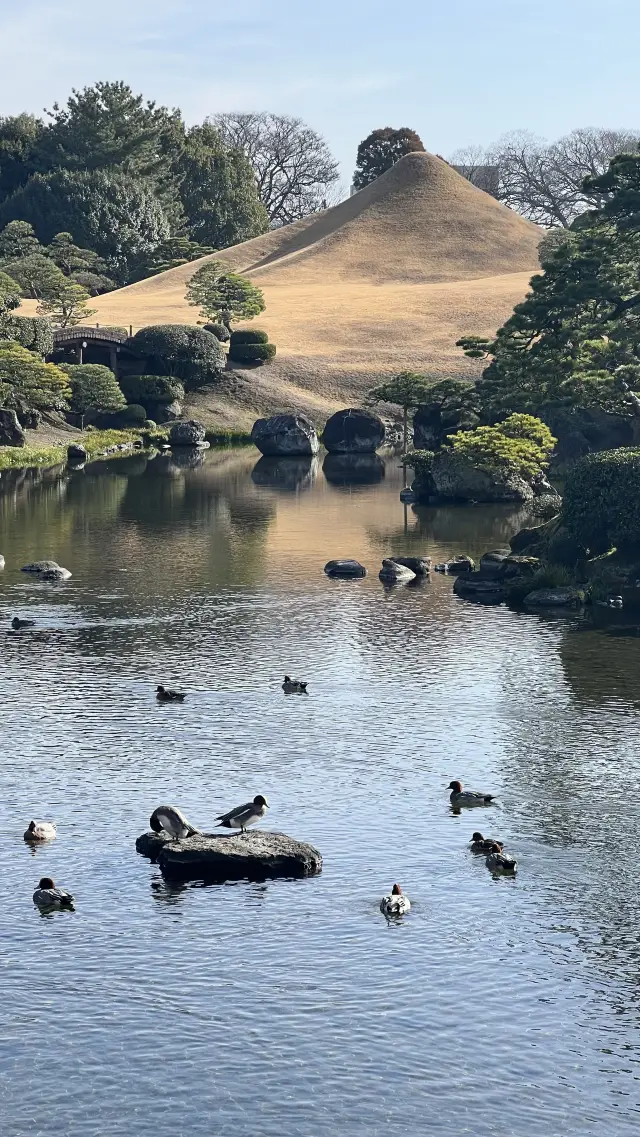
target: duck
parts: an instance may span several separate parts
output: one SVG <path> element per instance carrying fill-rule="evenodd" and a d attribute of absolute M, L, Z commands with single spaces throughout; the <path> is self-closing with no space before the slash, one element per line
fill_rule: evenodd
<path fill-rule="evenodd" d="M 620 594 L 615 596 L 610 596 L 607 602 L 609 607 L 613 608 L 622 609 L 623 607 L 623 598 Z"/>
<path fill-rule="evenodd" d="M 282 687 L 283 691 L 287 694 L 296 693 L 307 694 L 307 682 L 303 682 L 291 679 L 289 676 L 285 675 Z"/>
<path fill-rule="evenodd" d="M 31 820 L 27 829 L 24 833 L 24 840 L 30 842 L 50 841 L 56 838 L 57 832 L 55 823 L 49 822 Z"/>
<path fill-rule="evenodd" d="M 411 905 L 409 898 L 404 894 L 400 885 L 394 882 L 391 893 L 382 897 L 380 904 L 380 910 L 388 917 L 395 917 L 403 915 L 410 911 Z"/>
<path fill-rule="evenodd" d="M 493 842 L 491 847 L 488 852 L 485 863 L 491 871 L 496 872 L 515 873 L 517 870 L 517 862 L 515 857 L 503 851 L 503 848 L 499 842 Z"/>
<path fill-rule="evenodd" d="M 175 840 L 182 840 L 201 833 L 199 829 L 191 825 L 180 809 L 169 805 L 161 805 L 155 809 L 150 818 L 150 827 L 156 833 L 166 832 Z"/>
<path fill-rule="evenodd" d="M 35 620 L 24 619 L 14 616 L 11 621 L 11 625 L 12 629 L 16 631 L 28 627 L 35 626 Z"/>
<path fill-rule="evenodd" d="M 477 853 L 486 853 L 493 850 L 494 846 L 498 846 L 501 851 L 504 847 L 503 843 L 490 838 L 484 837 L 479 831 L 475 831 L 472 835 L 470 846 L 472 852 Z"/>
<path fill-rule="evenodd" d="M 49 877 L 44 877 L 40 879 L 38 887 L 33 895 L 33 901 L 40 908 L 60 908 L 73 909 L 74 896 L 71 893 L 64 889 L 56 887 L 54 880 Z"/>
<path fill-rule="evenodd" d="M 219 826 L 230 828 L 239 828 L 243 834 L 247 827 L 255 824 L 264 817 L 269 806 L 267 799 L 262 795 L 257 795 L 251 802 L 245 803 L 216 818 Z"/>
<path fill-rule="evenodd" d="M 481 806 L 490 804 L 494 799 L 494 795 L 471 791 L 463 791 L 462 784 L 459 780 L 453 780 L 449 784 L 448 788 L 452 791 L 450 795 L 450 801 L 453 806 Z"/>
<path fill-rule="evenodd" d="M 156 690 L 156 696 L 158 701 L 163 702 L 183 702 L 185 698 L 185 693 L 170 689 L 165 688 L 163 685 L 157 685 Z"/>

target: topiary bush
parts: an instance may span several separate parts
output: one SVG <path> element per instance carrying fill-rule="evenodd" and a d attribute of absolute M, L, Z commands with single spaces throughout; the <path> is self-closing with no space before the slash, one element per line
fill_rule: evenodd
<path fill-rule="evenodd" d="M 531 479 L 548 465 L 549 457 L 556 441 L 546 424 L 533 416 L 522 414 L 514 414 L 495 426 L 480 426 L 471 431 L 461 431 L 450 437 L 450 441 L 455 451 L 470 461 L 476 468 L 491 471 L 501 468 L 510 468 L 525 479 Z"/>
<path fill-rule="evenodd" d="M 37 352 L 40 356 L 45 357 L 53 352 L 53 328 L 51 322 L 47 317 L 37 316 L 24 316 L 8 315 L 3 319 L 2 336 L 17 342 L 29 351 Z"/>
<path fill-rule="evenodd" d="M 144 407 L 138 404 L 128 404 L 118 416 L 124 423 L 131 425 L 141 425 L 147 421 L 147 413 Z"/>
<path fill-rule="evenodd" d="M 230 333 L 230 341 L 232 346 L 243 344 L 264 344 L 268 343 L 268 333 L 258 329 L 241 329 Z"/>
<path fill-rule="evenodd" d="M 416 477 L 423 477 L 431 473 L 434 457 L 434 451 L 426 450 L 411 450 L 404 455 L 403 461 L 414 470 Z"/>
<path fill-rule="evenodd" d="M 231 334 L 226 326 L 221 323 L 208 323 L 203 325 L 204 329 L 217 338 L 221 342 L 225 343 L 229 342 Z"/>
<path fill-rule="evenodd" d="M 591 556 L 597 556 L 613 548 L 628 548 L 640 545 L 640 449 L 627 448 L 590 454 L 581 459 L 568 474 L 565 486 L 562 511 L 563 524 L 578 543 L 586 548 Z"/>
<path fill-rule="evenodd" d="M 183 382 L 186 390 L 191 390 L 219 380 L 225 365 L 226 356 L 217 338 L 203 328 L 184 325 L 169 324 L 144 327 L 127 340 L 126 347 L 140 357 L 146 359 L 150 370 L 155 374 L 175 377 Z"/>
<path fill-rule="evenodd" d="M 177 379 L 168 376 L 146 375 L 132 375 L 120 378 L 120 385 L 126 399 L 130 403 L 138 403 L 146 406 L 160 404 L 168 404 L 184 398 L 184 385 Z"/>
<path fill-rule="evenodd" d="M 42 410 L 56 409 L 61 410 L 66 408 L 66 401 L 71 392 L 68 376 L 62 369 L 50 363 L 43 362 L 39 355 L 24 348 L 15 341 L 0 340 L 0 405 L 11 408 L 21 405 Z"/>
<path fill-rule="evenodd" d="M 79 413 L 98 412 L 115 412 L 126 406 L 126 400 L 115 376 L 108 366 L 96 364 L 61 364 L 60 368 L 69 378 L 72 393 L 70 401 L 71 410 Z"/>
<path fill-rule="evenodd" d="M 233 344 L 233 341 L 229 350 L 229 356 L 233 361 L 240 362 L 266 362 L 272 359 L 276 353 L 276 345 L 269 343 L 245 343 Z"/>

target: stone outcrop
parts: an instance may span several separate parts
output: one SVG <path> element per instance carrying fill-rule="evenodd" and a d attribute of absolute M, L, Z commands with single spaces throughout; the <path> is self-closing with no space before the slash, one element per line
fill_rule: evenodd
<path fill-rule="evenodd" d="M 22 572 L 38 574 L 46 571 L 59 569 L 60 567 L 57 562 L 50 560 L 42 560 L 29 563 L 21 568 Z"/>
<path fill-rule="evenodd" d="M 251 434 L 251 440 L 265 456 L 315 455 L 319 449 L 319 444 L 314 425 L 307 417 L 301 414 L 279 414 L 266 419 L 259 419 L 254 423 Z"/>
<path fill-rule="evenodd" d="M 385 426 L 381 419 L 371 412 L 363 409 L 348 408 L 337 412 L 327 420 L 322 437 L 323 444 L 330 453 L 343 454 L 353 454 L 372 453 L 383 444 L 385 437 Z"/>
<path fill-rule="evenodd" d="M 353 578 L 357 578 L 366 576 L 367 572 L 366 568 L 356 560 L 352 559 L 336 559 L 328 562 L 324 567 L 325 574 L 330 577 Z"/>
<path fill-rule="evenodd" d="M 169 444 L 171 447 L 178 446 L 202 446 L 205 441 L 205 429 L 204 425 L 196 420 L 185 420 L 172 423 L 169 433 Z"/>
<path fill-rule="evenodd" d="M 170 403 L 158 404 L 153 405 L 153 417 L 158 424 L 164 424 L 177 421 L 181 418 L 183 411 L 183 405 L 178 399 Z"/>
<path fill-rule="evenodd" d="M 429 574 L 431 567 L 431 557 L 395 556 L 391 559 L 397 564 L 403 566 L 411 570 L 416 576 L 423 577 Z"/>
<path fill-rule="evenodd" d="M 437 494 L 440 498 L 462 501 L 491 502 L 532 501 L 534 497 L 533 487 L 517 474 L 507 468 L 490 471 L 476 467 L 464 456 L 452 450 L 442 450 L 434 456 L 431 473 Z"/>
<path fill-rule="evenodd" d="M 284 834 L 257 829 L 243 834 L 202 834 L 180 841 L 172 840 L 167 833 L 157 834 L 150 830 L 137 839 L 136 848 L 138 852 L 157 861 L 164 877 L 174 880 L 204 880 L 214 882 L 245 879 L 257 881 L 277 877 L 306 877 L 319 873 L 322 868 L 322 857 L 319 851 L 309 844 L 298 841 Z"/>
<path fill-rule="evenodd" d="M 382 562 L 382 567 L 379 573 L 379 578 L 383 583 L 387 584 L 408 583 L 416 579 L 416 574 L 412 570 L 401 564 L 389 558 L 385 558 Z"/>
<path fill-rule="evenodd" d="M 0 446 L 24 447 L 26 443 L 26 436 L 20 424 L 15 411 L 7 408 L 0 408 Z"/>
<path fill-rule="evenodd" d="M 464 574 L 457 577 L 453 587 L 453 592 L 462 598 L 487 603 L 500 603 L 505 599 L 506 591 L 504 582 L 498 579 L 485 577 L 480 571 L 468 574 Z"/>
<path fill-rule="evenodd" d="M 584 601 L 584 594 L 576 588 L 564 587 L 560 588 L 544 588 L 534 590 L 526 595 L 523 602 L 525 606 L 530 608 L 553 607 L 567 607 L 576 608 L 581 606 Z"/>
<path fill-rule="evenodd" d="M 88 458 L 88 453 L 84 446 L 78 443 L 70 443 L 67 448 L 67 461 L 71 464 L 76 465 L 85 463 Z"/>

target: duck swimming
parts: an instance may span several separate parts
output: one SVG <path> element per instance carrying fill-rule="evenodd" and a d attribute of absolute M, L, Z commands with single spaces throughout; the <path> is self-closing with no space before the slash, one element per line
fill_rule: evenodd
<path fill-rule="evenodd" d="M 156 696 L 158 701 L 163 702 L 183 702 L 185 698 L 185 693 L 170 689 L 165 688 L 163 685 L 158 685 L 156 689 Z"/>
<path fill-rule="evenodd" d="M 472 852 L 477 853 L 486 853 L 492 850 L 497 845 L 502 850 L 504 846 L 502 842 L 489 838 L 484 837 L 478 830 L 472 834 L 470 846 Z"/>
<path fill-rule="evenodd" d="M 517 863 L 516 858 L 511 855 L 504 852 L 499 842 L 493 842 L 492 848 L 488 852 L 486 859 L 486 865 L 491 871 L 496 872 L 515 873 L 517 870 Z"/>
<path fill-rule="evenodd" d="M 13 630 L 18 630 L 35 625 L 35 621 L 27 619 L 22 619 L 16 616 L 15 615 L 11 621 L 11 626 Z"/>
<path fill-rule="evenodd" d="M 291 679 L 289 676 L 285 675 L 282 687 L 283 691 L 287 694 L 296 693 L 307 694 L 307 682 L 303 682 Z"/>
<path fill-rule="evenodd" d="M 73 909 L 74 896 L 64 889 L 56 887 L 53 879 L 49 877 L 43 877 L 39 882 L 38 887 L 33 895 L 33 901 L 40 908 L 62 908 Z"/>
<path fill-rule="evenodd" d="M 169 805 L 163 805 L 155 809 L 150 818 L 150 827 L 156 833 L 166 832 L 176 841 L 200 834 L 201 831 L 191 825 L 180 809 Z"/>
<path fill-rule="evenodd" d="M 31 820 L 27 829 L 24 834 L 24 840 L 30 842 L 50 841 L 56 838 L 56 824 L 48 822 L 38 821 Z"/>
<path fill-rule="evenodd" d="M 410 911 L 411 905 L 409 898 L 403 893 L 400 884 L 394 883 L 391 894 L 385 895 L 380 902 L 380 910 L 388 917 L 395 917 L 403 915 Z"/>
<path fill-rule="evenodd" d="M 490 804 L 494 800 L 493 795 L 470 791 L 463 791 L 462 784 L 459 780 L 454 780 L 449 783 L 448 788 L 452 791 L 450 795 L 450 801 L 452 805 L 456 807 L 463 806 L 481 806 Z"/>
<path fill-rule="evenodd" d="M 261 795 L 257 795 L 252 801 L 239 806 L 216 818 L 218 825 L 229 828 L 239 828 L 243 833 L 249 825 L 254 825 L 264 817 L 269 806 L 267 799 Z"/>

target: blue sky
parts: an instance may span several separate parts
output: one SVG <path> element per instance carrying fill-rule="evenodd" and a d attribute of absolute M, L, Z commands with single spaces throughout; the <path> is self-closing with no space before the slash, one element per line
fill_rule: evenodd
<path fill-rule="evenodd" d="M 374 127 L 409 125 L 418 131 L 428 149 L 446 155 L 467 143 L 489 143 L 508 130 L 525 128 L 551 139 L 577 126 L 635 127 L 640 124 L 640 90 L 637 54 L 640 31 L 639 0 L 378 0 L 236 0 L 235 4 L 211 0 L 41 0 L 0 0 L 0 114 L 41 110 L 56 100 L 64 101 L 71 87 L 85 86 L 101 78 L 121 78 L 156 101 L 181 107 L 189 123 L 218 111 L 263 109 L 300 116 L 325 135 L 349 183 L 358 141 Z"/>

